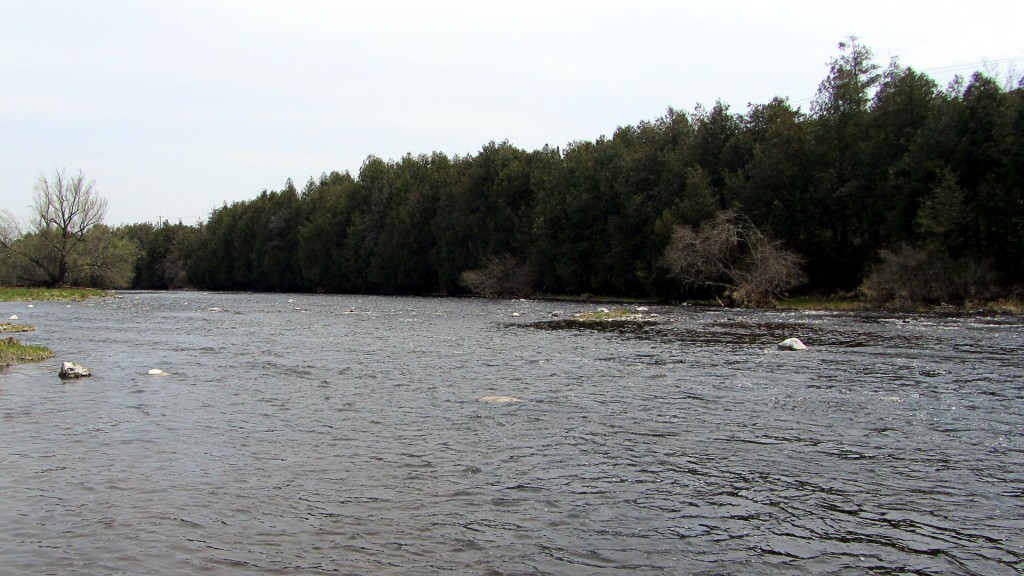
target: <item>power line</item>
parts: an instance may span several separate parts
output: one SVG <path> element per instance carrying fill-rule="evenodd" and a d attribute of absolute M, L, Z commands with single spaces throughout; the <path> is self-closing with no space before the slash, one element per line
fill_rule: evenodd
<path fill-rule="evenodd" d="M 1017 56 L 991 60 L 984 59 L 979 62 L 942 66 L 924 69 L 920 70 L 923 72 L 939 72 L 941 73 L 967 69 L 976 69 L 996 65 L 1024 61 L 1024 56 Z"/>

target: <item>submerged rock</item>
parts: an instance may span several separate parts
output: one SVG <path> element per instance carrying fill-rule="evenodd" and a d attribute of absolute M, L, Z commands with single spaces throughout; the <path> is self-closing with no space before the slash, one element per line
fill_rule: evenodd
<path fill-rule="evenodd" d="M 806 350 L 807 348 L 802 341 L 797 338 L 789 338 L 778 343 L 777 348 L 780 350 L 790 350 L 794 351 L 799 350 Z"/>
<path fill-rule="evenodd" d="M 60 379 L 76 379 L 86 377 L 90 377 L 91 373 L 89 369 L 73 362 L 63 361 L 59 374 Z"/>
<path fill-rule="evenodd" d="M 518 398 L 510 396 L 485 396 L 478 399 L 479 402 L 490 403 L 515 403 L 522 402 L 522 400 Z"/>

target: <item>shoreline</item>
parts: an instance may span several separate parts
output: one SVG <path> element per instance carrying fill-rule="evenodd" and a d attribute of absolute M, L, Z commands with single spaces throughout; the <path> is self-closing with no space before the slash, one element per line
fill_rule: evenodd
<path fill-rule="evenodd" d="M 840 296 L 802 296 L 772 300 L 772 304 L 762 307 L 731 306 L 719 301 L 707 300 L 688 300 L 680 301 L 583 294 L 579 295 L 537 294 L 526 299 L 533 300 L 602 305 L 674 305 L 756 309 L 790 311 L 875 312 L 931 314 L 946 315 L 990 313 L 1016 315 L 1024 314 L 1024 300 L 1014 297 L 1009 297 L 983 301 L 969 301 L 959 305 L 948 304 L 896 303 L 877 305 L 856 297 Z M 0 287 L 0 302 L 66 301 L 71 302 L 81 302 L 93 297 L 106 297 L 114 295 L 115 291 L 87 288 L 34 288 Z M 459 298 L 461 296 L 422 295 L 426 296 Z M 520 298 L 503 298 L 507 300 L 517 300 Z"/>

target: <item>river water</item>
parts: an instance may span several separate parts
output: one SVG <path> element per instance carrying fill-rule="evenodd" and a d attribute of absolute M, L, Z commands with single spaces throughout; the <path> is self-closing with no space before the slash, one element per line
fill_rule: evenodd
<path fill-rule="evenodd" d="M 13 574 L 1017 574 L 1024 571 L 1024 323 L 1020 317 L 946 317 L 826 313 L 784 313 L 652 306 L 659 323 L 579 323 L 570 317 L 595 305 L 546 302 L 340 296 L 174 293 L 122 293 L 81 303 L 0 303 L 0 313 L 38 327 L 18 340 L 47 345 L 58 354 L 54 361 L 17 365 L 0 374 L 0 573 Z M 63 383 L 56 377 L 61 360 L 74 360 L 92 369 L 93 378 Z M 774 343 L 791 336 L 802 338 L 810 350 L 781 353 Z M 481 402 L 484 396 L 514 396 L 522 402 Z M 164 369 L 169 376 L 147 376 L 150 368 Z"/>

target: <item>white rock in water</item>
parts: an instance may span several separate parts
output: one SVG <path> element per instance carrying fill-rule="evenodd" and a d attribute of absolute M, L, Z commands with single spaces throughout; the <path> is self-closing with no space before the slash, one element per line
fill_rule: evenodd
<path fill-rule="evenodd" d="M 167 376 L 170 374 L 158 368 L 153 368 L 155 369 L 150 369 L 147 373 L 148 375 L 155 376 Z"/>
<path fill-rule="evenodd" d="M 90 370 L 73 362 L 64 361 L 59 373 L 59 377 L 62 379 L 74 379 L 91 376 Z"/>
<path fill-rule="evenodd" d="M 510 396 L 485 396 L 478 399 L 479 402 L 492 403 L 500 404 L 503 403 L 515 403 L 522 402 L 522 400 L 518 398 Z"/>
<path fill-rule="evenodd" d="M 797 338 L 789 338 L 777 344 L 779 350 L 805 350 L 808 348 Z"/>
<path fill-rule="evenodd" d="M 20 318 L 16 315 L 13 315 L 9 317 L 9 320 L 14 321 L 20 320 L 18 319 Z"/>

